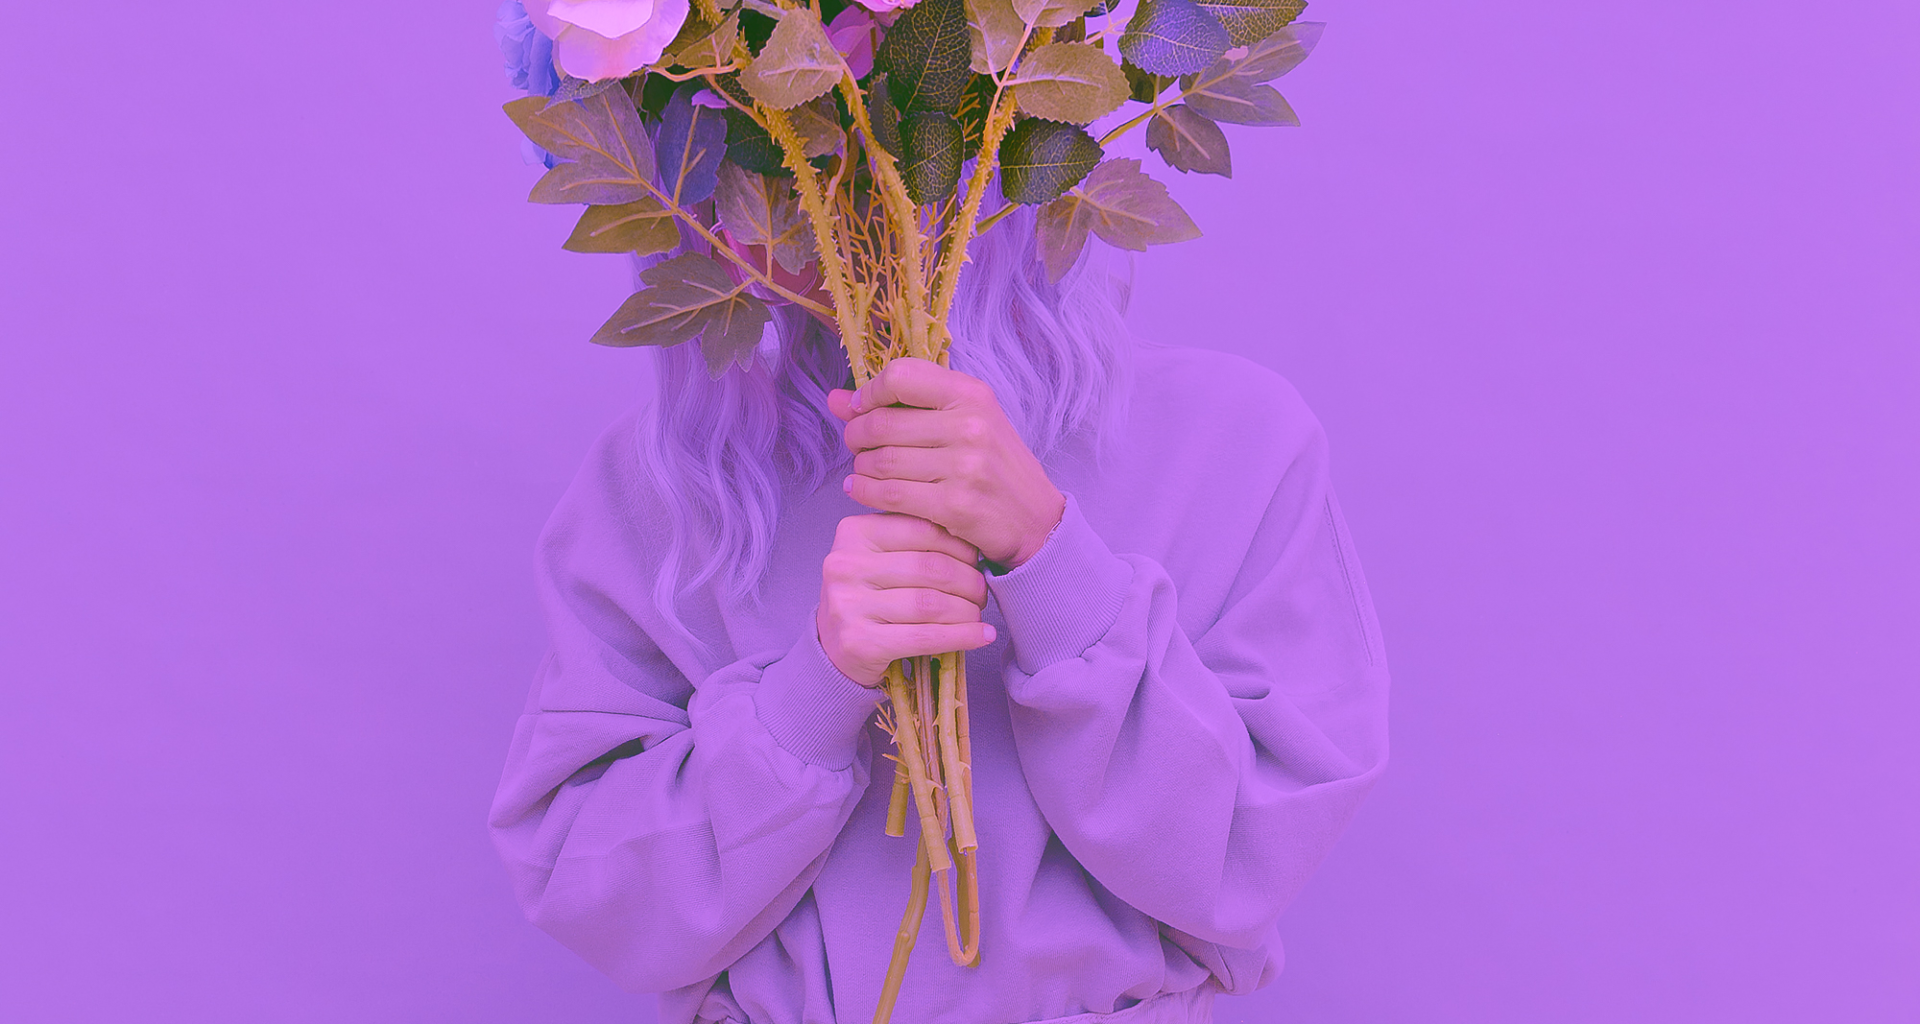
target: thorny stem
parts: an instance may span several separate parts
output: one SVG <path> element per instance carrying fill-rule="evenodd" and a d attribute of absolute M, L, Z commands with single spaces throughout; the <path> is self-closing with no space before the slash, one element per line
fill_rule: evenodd
<path fill-rule="evenodd" d="M 908 768 L 921 830 L 921 846 L 925 848 L 932 870 L 937 873 L 947 871 L 952 865 L 935 812 L 935 793 L 922 752 L 918 717 L 913 711 L 911 694 L 901 669 L 902 662 L 896 662 L 888 667 L 885 678 L 886 691 L 899 718 L 898 748 Z"/>
<path fill-rule="evenodd" d="M 784 111 L 776 109 L 761 110 L 767 130 L 783 151 L 784 163 L 795 175 L 797 192 L 803 209 L 812 221 L 816 237 L 816 247 L 827 289 L 835 304 L 831 313 L 839 326 L 842 343 L 851 363 L 864 362 L 866 339 L 863 320 L 856 318 L 857 309 L 841 256 L 837 231 L 811 164 L 805 158 L 803 145 Z"/>

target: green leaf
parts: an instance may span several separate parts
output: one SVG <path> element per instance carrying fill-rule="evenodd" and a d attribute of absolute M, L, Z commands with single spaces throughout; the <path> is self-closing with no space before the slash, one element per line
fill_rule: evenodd
<path fill-rule="evenodd" d="M 1090 231 L 1117 248 L 1140 251 L 1151 245 L 1166 244 L 1198 237 L 1201 232 L 1182 208 L 1170 198 L 1165 187 L 1142 172 L 1138 159 L 1124 158 L 1101 162 L 1081 183 L 1040 209 L 1036 224 L 1036 240 L 1051 279 L 1057 281 L 1077 260 Z"/>
<path fill-rule="evenodd" d="M 1247 46 L 1270 35 L 1275 31 L 1293 21 L 1307 6 L 1306 0 L 1194 0 L 1200 8 L 1212 14 L 1227 29 L 1232 46 Z"/>
<path fill-rule="evenodd" d="M 916 204 L 926 205 L 951 197 L 957 187 L 961 171 L 963 134 L 959 121 L 951 115 L 935 111 L 919 111 L 906 116 L 901 123 L 901 134 L 906 157 L 900 169 L 909 194 Z"/>
<path fill-rule="evenodd" d="M 1082 128 L 1073 124 L 1028 117 L 1017 122 L 1004 140 L 1000 152 L 1000 178 L 1003 195 L 1012 203 L 1037 204 L 1052 201 L 1082 179 L 1102 158 L 1100 145 Z"/>
<path fill-rule="evenodd" d="M 1122 63 L 1122 70 L 1129 84 L 1130 90 L 1130 99 L 1138 102 L 1150 104 L 1176 80 L 1176 76 L 1154 75 L 1142 71 L 1130 63 Z"/>
<path fill-rule="evenodd" d="M 1175 75 L 1199 72 L 1223 55 L 1230 45 L 1228 33 L 1216 18 L 1190 0 L 1141 0 L 1138 8 L 1118 41 L 1119 48 L 1126 59 L 1144 71 L 1155 74 Z"/>
<path fill-rule="evenodd" d="M 903 115 L 919 111 L 956 112 L 970 77 L 971 50 L 964 0 L 922 0 L 904 11 L 888 30 L 875 55 L 875 69 L 886 73 L 893 101 Z"/>
<path fill-rule="evenodd" d="M 1253 82 L 1265 82 L 1283 75 L 1299 64 L 1310 54 L 1322 35 L 1325 23 L 1311 22 L 1295 22 L 1250 45 L 1247 53 L 1235 62 L 1237 73 Z"/>
<path fill-rule="evenodd" d="M 667 251 L 680 244 L 681 239 L 672 214 L 652 198 L 615 206 L 588 206 L 564 246 L 566 250 L 584 253 L 620 253 L 631 252 L 648 255 Z"/>
<path fill-rule="evenodd" d="M 1299 126 L 1296 114 L 1281 94 L 1271 86 L 1255 83 L 1239 75 L 1229 75 L 1218 79 L 1191 76 L 1184 81 L 1184 104 L 1211 121 L 1260 126 Z"/>
<path fill-rule="evenodd" d="M 1176 104 L 1156 114 L 1148 123 L 1146 143 L 1149 149 L 1158 152 L 1169 165 L 1183 172 L 1199 172 L 1231 177 L 1230 155 L 1225 135 L 1217 124 L 1183 104 Z"/>
<path fill-rule="evenodd" d="M 1085 124 L 1114 111 L 1129 97 L 1129 85 L 1123 72 L 1104 51 L 1084 43 L 1053 43 L 1033 49 L 1020 61 L 1010 85 L 1020 110 L 1030 115 L 1051 120 Z"/>
<path fill-rule="evenodd" d="M 693 69 L 723 67 L 731 63 L 739 36 L 738 14 L 729 13 L 716 26 L 692 17 L 688 18 L 676 40 L 667 48 L 664 64 Z"/>
<path fill-rule="evenodd" d="M 750 65 L 740 73 L 740 81 L 756 101 L 780 109 L 790 109 L 822 95 L 834 87 L 844 72 L 844 66 L 817 16 L 810 8 L 798 7 L 787 10 L 773 29 L 765 45 Z"/>
<path fill-rule="evenodd" d="M 1095 5 L 1094 0 L 965 0 L 972 55 L 971 67 L 977 74 L 997 73 L 1010 66 L 1019 55 L 1018 48 L 1030 22 L 1037 28 L 1060 28 L 1070 24 Z"/>
<path fill-rule="evenodd" d="M 869 80 L 868 93 L 870 98 L 869 119 L 877 143 L 897 160 L 902 158 L 904 154 L 900 133 L 901 114 L 893 103 L 885 72 L 878 72 Z"/>
<path fill-rule="evenodd" d="M 613 78 L 594 80 L 584 80 L 561 74 L 556 89 L 551 98 L 556 101 L 567 101 L 584 99 L 616 87 L 623 87 L 623 79 Z"/>
<path fill-rule="evenodd" d="M 640 274 L 646 287 L 630 296 L 592 338 L 594 343 L 618 347 L 676 345 L 699 337 L 710 373 L 717 377 L 733 362 L 747 363 L 771 314 L 764 303 L 746 292 L 744 285 L 735 284 L 724 269 L 709 256 L 689 252 L 653 266 Z"/>
<path fill-rule="evenodd" d="M 506 104 L 506 113 L 536 145 L 567 161 L 554 166 L 534 186 L 529 200 L 542 203 L 584 203 L 594 205 L 620 205 L 652 196 L 644 184 L 654 180 L 655 162 L 652 144 L 637 110 L 625 89 L 607 89 L 580 101 L 555 101 L 529 96 Z"/>
<path fill-rule="evenodd" d="M 1021 41 L 1026 34 L 1026 23 L 1015 11 L 1011 0 L 964 0 L 969 30 L 972 71 L 981 74 L 997 74 L 1011 65 L 1017 56 Z"/>
<path fill-rule="evenodd" d="M 723 112 L 727 123 L 727 160 L 739 166 L 760 173 L 777 176 L 791 175 L 791 171 L 785 169 L 782 151 L 762 126 L 750 116 L 739 110 L 730 107 Z"/>
<path fill-rule="evenodd" d="M 840 120 L 839 109 L 832 95 L 824 95 L 789 111 L 791 124 L 803 142 L 803 156 L 811 159 L 838 152 L 845 143 L 845 134 Z"/>
<path fill-rule="evenodd" d="M 678 90 L 666 106 L 656 140 L 658 180 L 663 190 L 681 207 L 690 206 L 711 197 L 715 187 L 717 171 L 725 155 L 727 131 L 726 119 L 720 110 L 692 104 L 692 95 L 698 88 L 689 82 Z"/>
<path fill-rule="evenodd" d="M 810 222 L 801 208 L 792 182 L 748 171 L 729 163 L 721 168 L 716 196 L 716 211 L 729 236 L 742 244 L 768 247 L 776 261 L 789 273 L 797 274 L 815 257 L 814 238 Z"/>
<path fill-rule="evenodd" d="M 1038 28 L 1061 28 L 1079 18 L 1090 8 L 1094 6 L 1097 0 L 1012 0 L 1012 6 L 1016 15 L 1024 23 L 1032 23 Z"/>

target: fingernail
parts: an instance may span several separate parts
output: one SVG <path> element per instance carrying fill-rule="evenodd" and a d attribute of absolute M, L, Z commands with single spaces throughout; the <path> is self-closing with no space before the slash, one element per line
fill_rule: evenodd
<path fill-rule="evenodd" d="M 849 403 L 851 408 L 857 412 L 861 411 L 863 403 L 863 397 L 861 392 L 856 390 L 850 398 Z"/>
<path fill-rule="evenodd" d="M 850 495 L 853 487 L 853 476 L 849 475 L 843 479 L 843 491 Z"/>
<path fill-rule="evenodd" d="M 997 633 L 994 627 L 990 624 L 986 623 L 982 623 L 982 631 L 986 642 L 991 643 L 995 640 Z"/>

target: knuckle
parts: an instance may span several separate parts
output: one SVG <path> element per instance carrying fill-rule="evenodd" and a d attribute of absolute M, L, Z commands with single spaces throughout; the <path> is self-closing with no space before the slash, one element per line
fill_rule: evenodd
<path fill-rule="evenodd" d="M 969 441 L 978 441 L 984 439 L 989 431 L 989 425 L 985 417 L 978 414 L 969 414 L 962 419 L 959 425 L 961 437 Z"/>

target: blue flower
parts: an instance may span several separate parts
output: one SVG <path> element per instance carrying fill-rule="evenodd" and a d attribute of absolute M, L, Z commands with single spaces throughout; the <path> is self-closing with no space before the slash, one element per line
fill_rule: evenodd
<path fill-rule="evenodd" d="M 531 95 L 552 96 L 561 83 L 553 58 L 553 41 L 537 30 L 528 17 L 520 0 L 504 0 L 498 9 L 494 34 L 505 62 L 505 71 L 511 85 Z M 523 140 L 522 149 L 527 162 L 553 167 L 557 159 L 528 140 Z"/>

